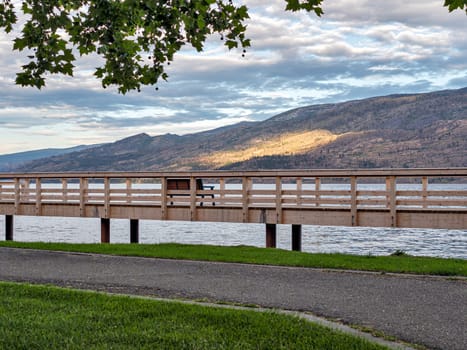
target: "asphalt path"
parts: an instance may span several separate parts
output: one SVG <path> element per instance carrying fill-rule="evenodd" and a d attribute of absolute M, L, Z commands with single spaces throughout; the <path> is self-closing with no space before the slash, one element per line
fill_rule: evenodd
<path fill-rule="evenodd" d="M 0 281 L 26 281 L 34 283 L 49 283 L 68 287 L 169 298 L 198 299 L 216 302 L 221 301 L 288 310 L 305 311 L 346 323 L 375 329 L 410 343 L 423 345 L 430 349 L 467 350 L 467 279 L 340 271 L 304 268 L 277 267 L 240 264 L 108 256 L 103 255 L 0 248 Z"/>

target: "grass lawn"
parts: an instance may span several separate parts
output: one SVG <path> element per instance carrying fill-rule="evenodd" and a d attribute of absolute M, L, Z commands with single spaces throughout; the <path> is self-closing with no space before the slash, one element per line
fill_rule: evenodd
<path fill-rule="evenodd" d="M 166 302 L 122 296 L 113 296 L 100 293 L 70 290 L 54 287 L 0 282 L 0 349 L 160 349 L 331 349 L 387 349 L 368 341 L 320 326 L 295 317 L 271 312 L 261 312 L 205 307 L 172 302 Z"/>
<path fill-rule="evenodd" d="M 362 256 L 339 254 L 318 254 L 244 246 L 229 247 L 205 245 L 166 244 L 84 244 L 50 243 L 35 242 L 31 243 L 1 241 L 0 246 L 11 247 L 41 249 L 105 254 L 176 259 L 246 263 L 272 265 L 341 269 L 387 272 L 454 276 L 467 276 L 467 260 L 409 256 L 404 254 L 391 256 Z"/>

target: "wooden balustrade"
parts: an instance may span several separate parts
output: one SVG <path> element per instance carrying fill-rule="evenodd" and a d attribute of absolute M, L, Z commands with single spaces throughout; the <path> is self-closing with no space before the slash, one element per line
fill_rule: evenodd
<path fill-rule="evenodd" d="M 212 171 L 202 172 L 156 172 L 48 173 L 24 174 L 0 173 L 0 215 L 14 215 L 115 218 L 140 219 L 263 223 L 267 224 L 368 226 L 395 227 L 421 227 L 467 229 L 467 168 L 446 169 L 330 170 L 249 171 L 237 172 Z M 167 184 L 176 179 L 186 179 L 186 185 L 182 190 Z M 435 184 L 442 180 L 458 186 L 440 186 Z M 137 223 L 133 221 L 133 237 L 137 237 Z M 300 231 L 296 226 L 294 233 Z M 104 228 L 108 221 L 103 221 Z"/>

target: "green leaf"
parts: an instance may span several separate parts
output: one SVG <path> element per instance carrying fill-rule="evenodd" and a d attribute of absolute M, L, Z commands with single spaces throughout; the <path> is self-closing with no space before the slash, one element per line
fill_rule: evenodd
<path fill-rule="evenodd" d="M 444 4 L 445 7 L 448 7 L 449 12 L 451 12 L 458 9 L 463 10 L 464 8 L 467 14 L 467 0 L 446 0 Z"/>
<path fill-rule="evenodd" d="M 225 45 L 230 49 L 228 50 L 235 48 L 239 47 L 238 46 L 238 43 L 236 41 L 232 40 L 227 40 L 225 43 Z"/>

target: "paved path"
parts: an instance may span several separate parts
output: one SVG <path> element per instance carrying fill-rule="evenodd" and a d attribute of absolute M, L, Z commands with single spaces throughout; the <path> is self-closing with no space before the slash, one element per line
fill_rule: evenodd
<path fill-rule="evenodd" d="M 340 320 L 347 323 L 370 327 L 409 342 L 423 345 L 431 349 L 467 350 L 467 279 L 454 280 L 446 278 L 405 276 L 399 275 L 332 271 L 315 269 L 279 267 L 141 258 L 122 257 L 0 248 L 0 280 L 52 283 L 63 286 L 174 298 L 205 299 L 213 301 L 225 301 L 291 310 L 310 311 L 317 315 Z"/>

